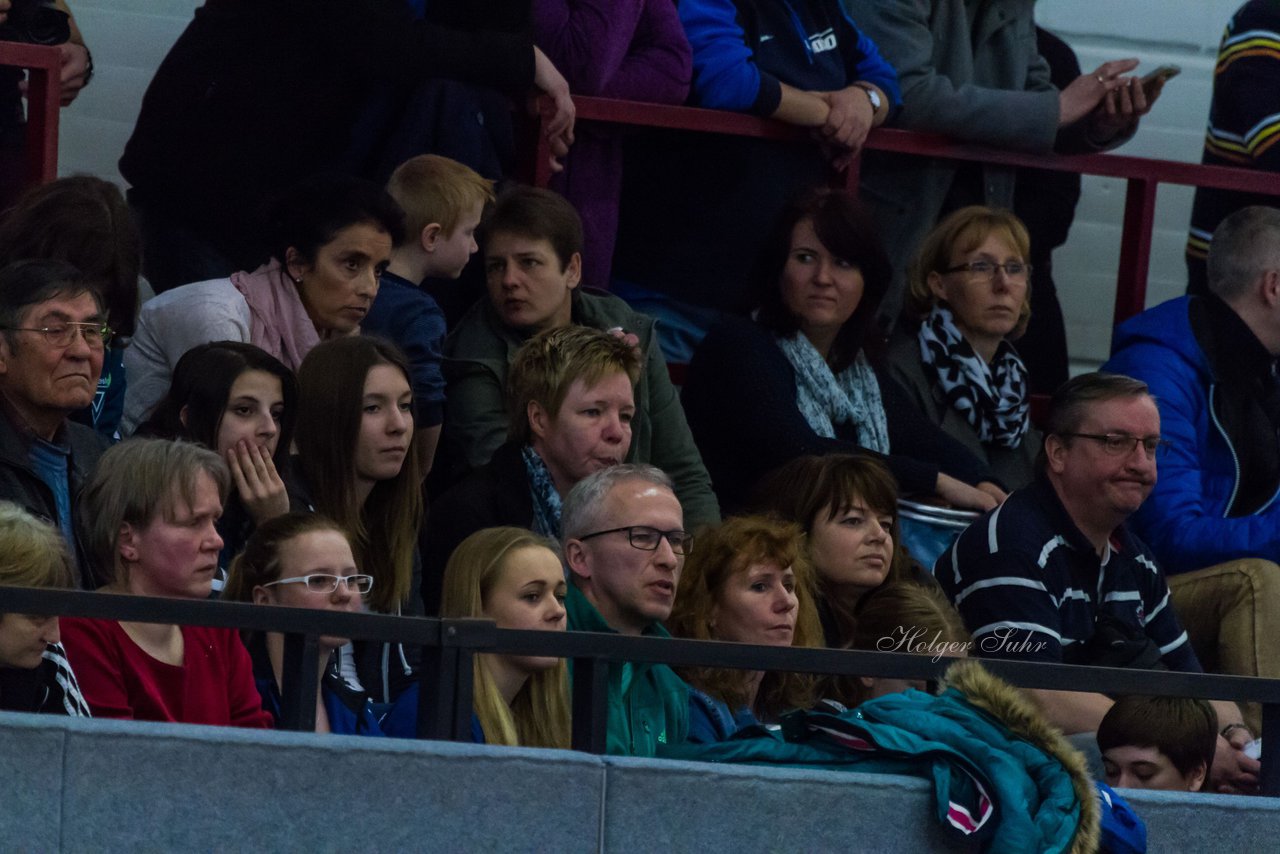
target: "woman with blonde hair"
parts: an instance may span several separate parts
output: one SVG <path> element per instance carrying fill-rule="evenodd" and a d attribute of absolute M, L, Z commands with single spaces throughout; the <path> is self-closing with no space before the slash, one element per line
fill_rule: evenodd
<path fill-rule="evenodd" d="M 966 658 L 973 643 L 960 615 L 938 588 L 907 582 L 887 584 L 866 595 L 859 604 L 850 648 L 854 650 L 915 653 L 933 657 Z M 832 696 L 851 706 L 878 697 L 912 688 L 922 690 L 926 688 L 924 681 L 885 677 L 858 676 L 833 680 Z"/>
<path fill-rule="evenodd" d="M 89 716 L 89 711 L 60 643 L 59 618 L 55 615 L 10 614 L 0 614 L 0 710 Z M 72 562 L 60 532 L 12 502 L 0 501 L 0 586 L 35 588 L 74 588 Z"/>
<path fill-rule="evenodd" d="M 515 526 L 483 529 L 467 537 L 455 550 L 445 569 L 441 617 L 492 618 L 500 629 L 566 630 L 566 611 L 563 602 L 567 588 L 562 565 L 551 540 Z M 475 657 L 473 740 L 481 743 L 560 748 L 570 747 L 571 729 L 567 665 L 563 659 L 497 654 L 480 654 Z"/>
<path fill-rule="evenodd" d="M 990 466 L 993 473 L 1012 489 L 1028 484 L 1034 475 L 1034 461 L 1040 446 L 1039 433 L 1030 426 L 1030 395 L 1026 367 L 1011 342 L 1025 329 L 1030 316 L 1030 243 L 1025 225 L 1010 211 L 971 205 L 954 212 L 937 225 L 921 245 L 910 273 L 907 315 L 916 319 L 916 327 L 898 330 L 890 345 L 891 374 L 905 387 L 924 416 Z"/>
<path fill-rule="evenodd" d="M 154 439 L 133 439 L 112 447 L 101 457 L 79 503 L 88 551 L 100 569 L 113 571 L 114 580 L 101 590 L 108 593 L 187 600 L 209 599 L 223 542 L 215 527 L 231 483 L 227 465 L 216 453 L 192 443 Z M 271 726 L 271 718 L 261 707 L 248 655 L 235 630 L 214 627 L 67 617 L 60 621 L 64 642 L 94 716 L 263 728 Z"/>
<path fill-rule="evenodd" d="M 804 556 L 804 533 L 798 525 L 762 516 L 732 518 L 698 534 L 698 547 L 687 558 L 679 581 L 676 603 L 668 623 L 674 637 L 781 646 L 822 647 L 823 635 L 815 603 L 816 585 L 812 569 Z M 816 679 L 805 674 L 690 667 L 679 674 L 691 685 L 689 742 L 706 743 L 725 740 L 744 727 L 777 719 L 785 710 L 812 706 Z"/>

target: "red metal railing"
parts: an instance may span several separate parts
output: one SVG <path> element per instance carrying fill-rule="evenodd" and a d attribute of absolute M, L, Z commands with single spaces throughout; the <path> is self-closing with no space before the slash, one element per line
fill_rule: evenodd
<path fill-rule="evenodd" d="M 917 156 L 1057 170 L 1124 179 L 1127 183 L 1114 314 L 1116 323 L 1144 310 L 1151 250 L 1157 186 L 1162 183 L 1198 186 L 1280 195 L 1280 173 L 1221 167 L 1111 154 L 1062 155 L 1025 153 L 955 142 L 943 136 L 883 128 L 872 131 L 866 142 L 867 148 Z M 809 131 L 769 119 L 723 111 L 576 96 L 577 121 L 664 128 L 773 139 L 810 140 Z M 539 134 L 533 175 L 536 185 L 546 186 L 550 178 L 546 140 Z M 856 192 L 860 164 L 856 161 L 844 174 L 844 186 Z"/>
<path fill-rule="evenodd" d="M 0 65 L 22 68 L 28 70 L 26 150 L 27 165 L 26 181 L 29 185 L 52 181 L 57 175 L 59 118 L 61 89 L 60 82 L 62 62 L 60 49 L 56 46 L 35 45 L 0 41 Z"/>

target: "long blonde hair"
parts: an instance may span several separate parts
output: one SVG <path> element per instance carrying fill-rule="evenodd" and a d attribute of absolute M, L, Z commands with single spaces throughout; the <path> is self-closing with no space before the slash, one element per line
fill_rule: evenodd
<path fill-rule="evenodd" d="M 566 662 L 562 659 L 549 669 L 532 674 L 508 706 L 491 675 L 491 655 L 475 655 L 474 674 L 474 711 L 484 732 L 486 743 L 519 746 L 569 748 L 571 741 L 571 718 L 568 690 L 568 672 Z M 540 547 L 556 552 L 554 544 L 546 538 L 518 527 L 495 527 L 481 530 L 466 537 L 449 558 L 444 574 L 441 618 L 475 618 L 485 616 L 485 603 L 512 555 L 523 548 Z"/>

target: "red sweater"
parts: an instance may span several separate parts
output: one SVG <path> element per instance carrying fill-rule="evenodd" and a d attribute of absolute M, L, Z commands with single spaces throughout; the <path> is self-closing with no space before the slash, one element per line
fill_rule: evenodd
<path fill-rule="evenodd" d="M 116 621 L 64 617 L 60 622 L 62 640 L 85 697 L 95 717 L 117 718 L 264 728 L 273 727 L 271 715 L 263 709 L 254 682 L 250 657 L 233 629 L 190 626 L 181 626 L 184 642 L 183 667 L 162 663 L 139 647 Z"/>

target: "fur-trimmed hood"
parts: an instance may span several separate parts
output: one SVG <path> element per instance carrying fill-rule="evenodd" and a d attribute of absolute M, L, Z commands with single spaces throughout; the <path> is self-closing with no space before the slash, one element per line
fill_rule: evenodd
<path fill-rule="evenodd" d="M 1060 762 L 1070 776 L 1081 807 L 1081 819 L 1071 846 L 1072 854 L 1089 854 L 1099 849 L 1100 815 L 1096 788 L 1089 773 L 1085 757 L 1069 743 L 1063 733 L 1047 721 L 1023 692 L 986 670 L 978 660 L 967 659 L 956 662 L 947 671 L 939 689 L 953 688 L 961 693 L 968 702 L 996 719 L 1014 735 L 1031 743 Z"/>

